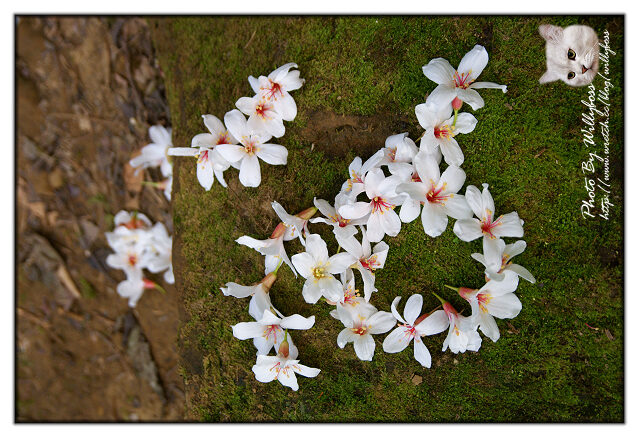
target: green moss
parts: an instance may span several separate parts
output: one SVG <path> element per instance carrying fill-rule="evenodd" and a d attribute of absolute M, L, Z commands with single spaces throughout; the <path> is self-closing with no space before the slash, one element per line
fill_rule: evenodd
<path fill-rule="evenodd" d="M 183 373 L 187 386 L 190 416 L 202 421 L 451 421 L 623 422 L 623 203 L 621 187 L 623 164 L 622 17 L 450 17 L 261 17 L 181 18 L 152 21 L 157 50 L 166 79 L 176 145 L 188 145 L 193 135 L 205 131 L 200 115 L 210 113 L 222 118 L 240 96 L 252 94 L 246 77 L 268 73 L 285 62 L 296 61 L 307 83 L 294 94 L 300 113 L 280 142 L 289 149 L 288 166 L 262 166 L 263 182 L 257 190 L 241 187 L 234 168 L 225 173 L 229 189 L 216 185 L 207 193 L 198 185 L 193 161 L 176 159 L 173 197 L 174 261 L 185 312 L 180 334 Z M 528 249 L 515 260 L 536 275 L 536 285 L 521 281 L 517 293 L 524 307 L 517 319 L 499 322 L 501 337 L 497 344 L 485 339 L 479 352 L 459 355 L 439 352 L 445 333 L 425 340 L 433 357 L 432 369 L 424 369 L 413 359 L 411 349 L 395 355 L 383 354 L 379 335 L 374 361 L 363 363 L 356 358 L 351 344 L 341 351 L 334 343 L 342 325 L 329 316 L 330 306 L 305 304 L 301 296 L 302 281 L 284 267 L 272 291 L 272 302 L 285 314 L 317 315 L 313 329 L 293 334 L 302 363 L 323 369 L 316 379 L 301 378 L 298 393 L 276 383 L 258 384 L 251 370 L 256 354 L 251 342 L 233 339 L 230 325 L 249 320 L 246 301 L 223 297 L 218 288 L 231 280 L 246 285 L 262 279 L 264 257 L 234 241 L 243 234 L 266 239 L 278 222 L 270 201 L 277 200 L 291 213 L 310 207 L 314 197 L 332 200 L 347 175 L 347 166 L 357 154 L 365 158 L 382 145 L 387 134 L 408 131 L 413 139 L 421 134 L 413 109 L 435 87 L 420 70 L 432 58 L 445 57 L 454 67 L 475 43 L 486 46 L 491 59 L 480 80 L 508 84 L 508 92 L 480 90 L 487 106 L 473 113 L 479 121 L 473 133 L 458 136 L 466 157 L 467 184 L 489 183 L 498 214 L 517 211 L 524 220 Z M 545 69 L 544 43 L 536 29 L 544 21 L 560 25 L 587 23 L 600 32 L 609 28 L 616 55 L 610 64 L 614 79 L 611 154 L 615 192 L 611 220 L 583 220 L 578 209 L 586 194 L 579 166 L 586 153 L 580 139 L 583 88 L 573 89 L 559 83 L 539 85 L 537 81 Z M 422 293 L 427 310 L 440 304 L 430 293 L 437 292 L 468 312 L 467 305 L 442 285 L 483 286 L 482 267 L 468 255 L 481 251 L 481 242 L 461 243 L 449 229 L 437 240 L 425 236 L 419 220 L 402 226 L 400 236 L 385 239 L 391 246 L 386 266 L 378 273 L 373 303 L 386 311 L 394 297 Z M 327 240 L 330 252 L 338 248 L 328 228 L 318 224 L 311 227 Z M 286 245 L 290 255 L 302 251 L 298 241 Z M 412 383 L 415 376 L 423 378 L 419 386 Z"/>

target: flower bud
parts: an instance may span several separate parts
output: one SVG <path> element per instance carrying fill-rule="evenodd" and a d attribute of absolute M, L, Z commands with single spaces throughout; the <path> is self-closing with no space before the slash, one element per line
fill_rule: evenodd
<path fill-rule="evenodd" d="M 452 102 L 452 108 L 457 111 L 458 110 L 462 107 L 463 101 L 461 100 L 457 97 L 456 96 Z"/>
<path fill-rule="evenodd" d="M 280 237 L 283 236 L 286 231 L 286 227 L 284 223 L 280 222 L 275 229 L 270 237 L 270 239 L 275 239 Z"/>
<path fill-rule="evenodd" d="M 273 272 L 272 272 L 265 276 L 261 282 L 266 293 L 268 293 L 268 292 L 276 280 L 277 279 L 277 275 Z"/>
<path fill-rule="evenodd" d="M 302 219 L 307 220 L 308 220 L 316 213 L 318 209 L 315 207 L 310 207 L 296 214 L 296 216 Z"/>
<path fill-rule="evenodd" d="M 287 340 L 284 340 L 280 345 L 278 351 L 278 355 L 284 358 L 287 358 L 289 355 L 289 344 Z"/>
<path fill-rule="evenodd" d="M 144 289 L 150 289 L 148 290 L 155 289 L 156 285 L 156 283 L 146 278 L 144 278 L 143 281 Z"/>
<path fill-rule="evenodd" d="M 476 290 L 477 289 L 473 289 L 464 287 L 460 287 L 458 290 L 459 295 L 463 298 L 467 300 L 469 300 L 471 294 L 475 292 Z"/>

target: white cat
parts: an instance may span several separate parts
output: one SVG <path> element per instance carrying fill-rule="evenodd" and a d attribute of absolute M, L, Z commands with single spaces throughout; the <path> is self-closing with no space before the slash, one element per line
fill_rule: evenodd
<path fill-rule="evenodd" d="M 551 25 L 540 25 L 539 30 L 540 34 L 546 41 L 546 50 L 547 70 L 538 81 L 542 84 L 560 79 L 570 86 L 583 86 L 592 82 L 598 70 L 599 46 L 597 35 L 591 27 L 580 25 L 567 26 L 564 30 L 560 27 Z"/>

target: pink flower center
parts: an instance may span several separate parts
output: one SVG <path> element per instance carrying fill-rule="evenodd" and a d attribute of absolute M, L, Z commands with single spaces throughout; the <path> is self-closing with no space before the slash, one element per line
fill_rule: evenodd
<path fill-rule="evenodd" d="M 412 175 L 411 180 L 414 182 L 422 182 L 421 178 L 420 177 L 417 172 L 414 172 Z"/>
<path fill-rule="evenodd" d="M 425 195 L 429 203 L 439 204 L 444 205 L 448 198 L 452 196 L 452 194 L 444 194 L 442 193 L 445 188 L 446 184 L 443 184 L 441 188 L 436 189 L 432 184 L 429 192 Z"/>
<path fill-rule="evenodd" d="M 484 235 L 491 238 L 491 239 L 495 239 L 496 237 L 492 231 L 501 224 L 500 219 L 501 221 L 501 216 L 494 221 L 492 219 L 492 215 L 489 211 L 487 215 L 481 222 L 481 230 Z"/>
<path fill-rule="evenodd" d="M 128 264 L 133 267 L 136 266 L 137 262 L 137 256 L 134 254 L 128 256 Z"/>
<path fill-rule="evenodd" d="M 387 152 L 389 160 L 392 162 L 396 161 L 395 160 L 397 148 L 396 147 L 394 148 L 387 148 Z"/>
<path fill-rule="evenodd" d="M 267 111 L 271 110 L 271 106 L 266 102 L 261 102 L 256 106 L 255 111 L 258 116 L 263 119 L 269 119 L 271 118 L 266 115 Z"/>
<path fill-rule="evenodd" d="M 404 333 L 404 337 L 410 339 L 408 340 L 418 337 L 415 327 L 411 325 L 407 324 L 402 324 L 404 325 L 399 325 L 404 327 L 405 332 Z"/>
<path fill-rule="evenodd" d="M 447 125 L 440 125 L 442 126 L 438 126 L 434 127 L 434 134 L 436 138 L 441 139 L 449 139 L 454 136 L 453 135 L 452 129 Z"/>
<path fill-rule="evenodd" d="M 377 261 L 377 257 L 378 256 L 374 255 L 367 258 L 364 258 L 360 259 L 360 262 L 364 268 L 374 273 L 375 269 L 376 269 L 378 264 Z"/>
<path fill-rule="evenodd" d="M 374 213 L 378 212 L 382 214 L 387 210 L 394 208 L 394 205 L 389 203 L 384 199 L 381 197 L 378 196 L 374 197 L 371 203 L 372 203 L 372 213 Z"/>
<path fill-rule="evenodd" d="M 474 81 L 474 79 L 470 79 L 470 77 L 471 71 L 470 71 L 466 73 L 462 73 L 460 76 L 459 72 L 455 71 L 455 73 L 453 77 L 455 87 L 458 88 L 467 89 Z"/>
<path fill-rule="evenodd" d="M 361 336 L 365 335 L 368 331 L 368 327 L 366 326 L 362 326 L 358 327 L 355 327 L 351 329 L 353 333 L 354 333 Z"/>
<path fill-rule="evenodd" d="M 198 157 L 198 163 L 200 163 L 208 161 L 208 151 L 204 150 Z"/>
<path fill-rule="evenodd" d="M 276 339 L 276 336 L 281 326 L 277 325 L 267 325 L 265 329 L 263 335 L 264 338 L 268 340 L 270 336 L 272 336 L 275 343 Z"/>
<path fill-rule="evenodd" d="M 482 293 L 477 295 L 478 302 L 480 310 L 487 313 L 488 311 L 486 306 L 492 299 L 492 295 L 489 293 Z"/>
<path fill-rule="evenodd" d="M 219 136 L 216 142 L 216 145 L 223 144 L 230 144 L 230 140 L 229 137 L 228 132 L 225 132 Z"/>
<path fill-rule="evenodd" d="M 251 141 L 250 141 L 244 146 L 246 154 L 250 155 L 254 155 L 258 150 L 258 147 Z"/>
<path fill-rule="evenodd" d="M 273 81 L 269 79 L 270 85 L 269 87 L 266 87 L 267 92 L 265 94 L 267 98 L 271 100 L 275 100 L 277 99 L 276 95 L 282 96 L 283 94 L 280 83 L 273 82 Z"/>

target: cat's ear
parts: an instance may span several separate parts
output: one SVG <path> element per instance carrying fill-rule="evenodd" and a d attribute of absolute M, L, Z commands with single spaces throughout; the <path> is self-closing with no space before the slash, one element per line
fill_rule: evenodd
<path fill-rule="evenodd" d="M 540 77 L 539 82 L 541 84 L 552 82 L 557 80 L 558 79 L 557 75 L 552 72 L 548 70 Z"/>
<path fill-rule="evenodd" d="M 560 27 L 552 25 L 545 24 L 539 26 L 539 32 L 542 37 L 547 41 L 557 43 L 562 40 L 563 36 L 563 29 Z"/>

